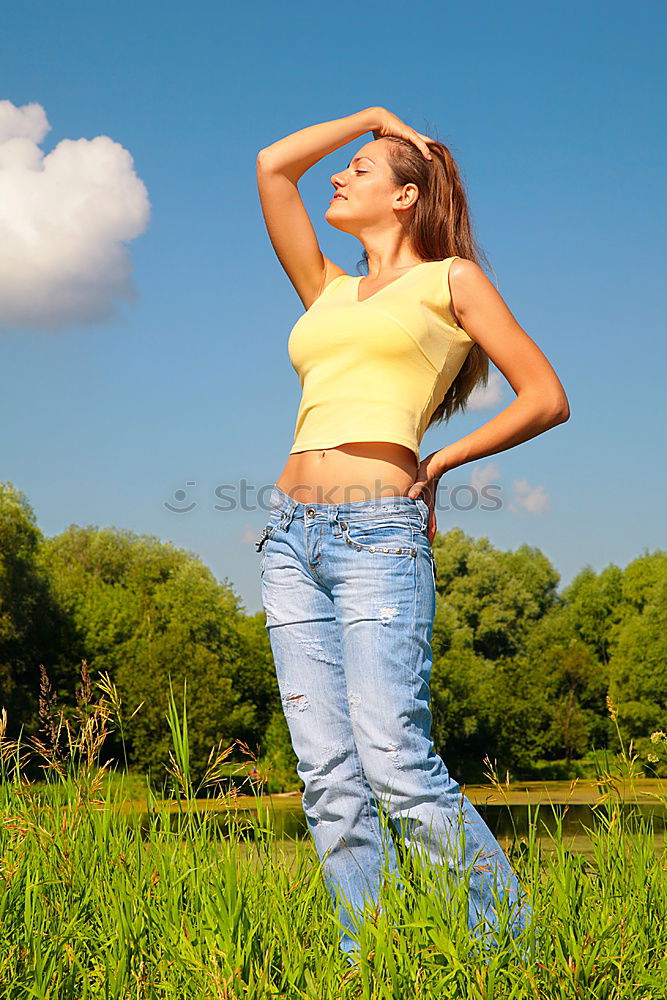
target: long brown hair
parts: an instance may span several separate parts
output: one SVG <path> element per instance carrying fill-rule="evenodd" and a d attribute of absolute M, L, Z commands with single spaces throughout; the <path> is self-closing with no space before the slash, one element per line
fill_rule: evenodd
<path fill-rule="evenodd" d="M 473 235 L 467 199 L 458 167 L 448 147 L 438 140 L 427 143 L 434 158 L 429 162 L 412 142 L 397 137 L 385 137 L 389 142 L 388 159 L 396 186 L 415 183 L 419 190 L 419 196 L 410 218 L 409 237 L 416 254 L 423 260 L 444 260 L 455 255 L 471 260 L 481 266 L 489 261 Z M 490 359 L 478 344 L 474 343 L 458 373 L 429 421 L 428 427 L 450 418 L 457 410 L 465 411 L 468 398 L 477 385 L 487 386 Z M 364 248 L 362 259 L 357 266 L 365 265 L 368 275 L 368 254 Z"/>

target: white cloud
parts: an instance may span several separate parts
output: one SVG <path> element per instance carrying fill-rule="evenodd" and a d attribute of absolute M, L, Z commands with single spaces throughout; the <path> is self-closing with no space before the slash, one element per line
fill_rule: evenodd
<path fill-rule="evenodd" d="M 475 387 L 468 398 L 467 405 L 471 410 L 476 410 L 489 408 L 498 404 L 503 399 L 503 383 L 500 374 L 496 371 L 490 370 L 487 385 L 483 386 L 479 385 Z"/>
<path fill-rule="evenodd" d="M 516 513 L 521 510 L 534 514 L 541 514 L 549 508 L 549 497 L 542 486 L 530 487 L 526 478 L 514 481 L 515 495 L 509 509 Z"/>
<path fill-rule="evenodd" d="M 254 528 L 251 525 L 245 524 L 242 535 L 240 540 L 242 544 L 250 544 L 257 541 L 261 531 Z"/>
<path fill-rule="evenodd" d="M 114 315 L 114 299 L 134 297 L 131 275 L 131 260 L 126 243 L 142 234 L 146 227 L 151 210 L 145 185 L 135 173 L 132 156 L 123 146 L 106 136 L 78 140 L 62 139 L 46 157 L 39 147 L 50 128 L 44 109 L 37 102 L 17 107 L 6 99 L 0 102 L 0 324 L 5 325 L 57 328 L 69 323 L 84 323 L 108 319 Z"/>
<path fill-rule="evenodd" d="M 484 487 L 490 484 L 498 484 L 500 480 L 501 475 L 499 467 L 495 462 L 490 461 L 483 465 L 479 464 L 475 465 L 471 471 L 469 485 L 480 494 Z"/>

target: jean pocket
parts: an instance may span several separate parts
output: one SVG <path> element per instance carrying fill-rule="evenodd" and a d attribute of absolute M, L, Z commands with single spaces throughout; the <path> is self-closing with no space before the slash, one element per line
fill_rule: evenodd
<path fill-rule="evenodd" d="M 408 555 L 416 557 L 417 553 L 417 548 L 414 537 L 414 529 L 410 521 L 392 518 L 386 519 L 343 521 L 340 524 L 343 538 L 347 545 L 358 551 L 363 551 L 390 556 L 403 556 Z"/>

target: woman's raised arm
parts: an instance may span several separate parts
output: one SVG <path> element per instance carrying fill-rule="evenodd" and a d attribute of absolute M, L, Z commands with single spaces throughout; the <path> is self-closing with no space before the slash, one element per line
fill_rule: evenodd
<path fill-rule="evenodd" d="M 280 262 L 295 288 L 307 310 L 331 279 L 346 272 L 326 258 L 321 252 L 315 232 L 298 190 L 298 179 L 312 166 L 326 155 L 374 128 L 379 122 L 381 109 L 369 108 L 352 115 L 307 127 L 279 140 L 260 151 L 257 158 L 257 180 L 262 210 L 269 237 Z"/>

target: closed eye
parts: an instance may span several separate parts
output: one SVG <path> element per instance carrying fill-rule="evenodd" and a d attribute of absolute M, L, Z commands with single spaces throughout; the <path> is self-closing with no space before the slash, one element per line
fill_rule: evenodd
<path fill-rule="evenodd" d="M 362 170 L 357 169 L 355 172 L 358 173 L 365 173 L 368 171 Z"/>

